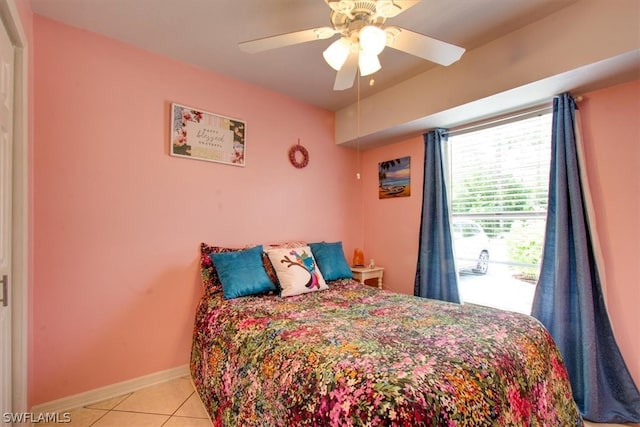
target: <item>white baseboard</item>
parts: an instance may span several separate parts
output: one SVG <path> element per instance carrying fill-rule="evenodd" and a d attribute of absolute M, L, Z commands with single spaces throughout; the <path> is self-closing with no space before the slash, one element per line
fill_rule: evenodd
<path fill-rule="evenodd" d="M 30 412 L 36 414 L 43 413 L 58 413 L 89 405 L 126 394 L 157 384 L 190 375 L 189 365 L 187 364 L 178 367 L 158 372 L 91 390 L 34 406 Z"/>

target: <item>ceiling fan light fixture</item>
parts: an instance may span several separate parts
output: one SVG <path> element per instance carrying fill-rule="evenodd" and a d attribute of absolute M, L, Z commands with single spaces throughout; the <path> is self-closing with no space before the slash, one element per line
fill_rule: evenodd
<path fill-rule="evenodd" d="M 359 54 L 358 63 L 361 76 L 365 76 L 373 74 L 381 69 L 381 65 L 377 55 L 374 55 L 361 50 Z"/>
<path fill-rule="evenodd" d="M 375 55 L 379 55 L 386 45 L 387 37 L 385 31 L 378 27 L 373 25 L 367 25 L 360 30 L 359 39 L 360 46 L 362 51 L 367 52 L 367 54 Z"/>
<path fill-rule="evenodd" d="M 351 42 L 346 37 L 342 37 L 335 41 L 323 52 L 323 56 L 325 60 L 334 70 L 339 71 L 344 64 L 349 54 L 351 47 Z"/>

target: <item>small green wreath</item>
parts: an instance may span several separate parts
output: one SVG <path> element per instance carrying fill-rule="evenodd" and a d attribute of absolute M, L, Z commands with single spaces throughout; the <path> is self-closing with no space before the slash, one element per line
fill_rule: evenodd
<path fill-rule="evenodd" d="M 289 150 L 289 159 L 291 164 L 295 167 L 299 169 L 303 168 L 307 166 L 309 162 L 309 154 L 306 148 L 299 144 L 292 146 Z M 298 152 L 302 156 L 302 160 L 298 160 Z"/>

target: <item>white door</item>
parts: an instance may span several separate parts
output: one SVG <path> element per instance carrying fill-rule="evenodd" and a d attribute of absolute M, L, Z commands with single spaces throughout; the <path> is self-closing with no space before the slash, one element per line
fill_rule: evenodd
<path fill-rule="evenodd" d="M 10 413 L 12 409 L 12 350 L 11 346 L 12 336 L 10 299 L 11 291 L 11 259 L 12 239 L 11 232 L 12 192 L 12 142 L 14 49 L 4 26 L 0 24 L 0 188 L 0 414 Z"/>

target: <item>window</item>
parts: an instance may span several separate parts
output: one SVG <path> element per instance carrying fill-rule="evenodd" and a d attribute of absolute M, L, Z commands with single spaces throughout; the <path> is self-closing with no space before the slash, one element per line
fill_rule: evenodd
<path fill-rule="evenodd" d="M 450 196 L 452 219 L 452 234 L 459 278 L 459 291 L 464 302 L 487 305 L 519 312 L 530 313 L 541 261 L 546 218 L 550 157 L 551 113 L 539 114 L 507 123 L 450 136 L 448 145 Z"/>

